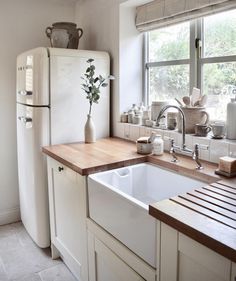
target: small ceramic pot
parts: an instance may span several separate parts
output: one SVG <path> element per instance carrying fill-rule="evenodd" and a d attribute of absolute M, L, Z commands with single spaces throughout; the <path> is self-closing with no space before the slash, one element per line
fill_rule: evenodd
<path fill-rule="evenodd" d="M 224 138 L 225 134 L 226 128 L 224 123 L 213 123 L 212 125 L 211 123 L 211 128 L 213 136 L 213 138 L 217 139 L 221 139 Z"/>
<path fill-rule="evenodd" d="M 197 124 L 195 126 L 195 135 L 197 136 L 206 137 L 209 132 L 211 131 L 211 127 L 207 125 Z"/>
<path fill-rule="evenodd" d="M 137 153 L 142 154 L 148 154 L 152 153 L 152 149 L 153 147 L 152 143 L 140 143 L 138 142 L 136 143 L 137 147 Z"/>

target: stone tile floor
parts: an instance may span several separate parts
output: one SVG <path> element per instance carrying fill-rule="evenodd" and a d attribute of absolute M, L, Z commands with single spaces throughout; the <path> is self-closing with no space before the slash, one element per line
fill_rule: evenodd
<path fill-rule="evenodd" d="M 0 281 L 77 281 L 65 265 L 60 259 L 56 260 L 52 260 L 51 258 L 49 249 L 40 249 L 30 238 L 21 222 L 2 226 L 0 226 Z"/>

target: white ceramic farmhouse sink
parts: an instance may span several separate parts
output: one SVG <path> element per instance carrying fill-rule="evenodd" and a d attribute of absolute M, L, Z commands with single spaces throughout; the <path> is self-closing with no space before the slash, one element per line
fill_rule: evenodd
<path fill-rule="evenodd" d="M 145 163 L 112 170 L 91 175 L 88 178 L 89 212 L 90 218 L 100 225 L 153 267 L 156 267 L 156 247 L 157 239 L 156 220 L 148 214 L 148 205 L 152 203 L 178 195 L 186 192 L 190 190 L 204 186 L 204 183 L 178 174 L 151 164 Z"/>

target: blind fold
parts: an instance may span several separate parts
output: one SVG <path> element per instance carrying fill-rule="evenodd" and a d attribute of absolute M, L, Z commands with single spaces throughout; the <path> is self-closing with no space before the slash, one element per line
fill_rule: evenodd
<path fill-rule="evenodd" d="M 136 14 L 136 26 L 138 30 L 142 32 L 151 30 L 170 25 L 175 24 L 196 18 L 236 8 L 236 0 L 156 0 L 147 4 L 137 7 Z"/>

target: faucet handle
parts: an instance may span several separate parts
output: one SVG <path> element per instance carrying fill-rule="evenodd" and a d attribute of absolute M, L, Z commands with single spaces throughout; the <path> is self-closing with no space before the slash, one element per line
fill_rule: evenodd
<path fill-rule="evenodd" d="M 195 149 L 204 150 L 209 150 L 209 145 L 205 145 L 196 143 L 194 146 Z"/>

